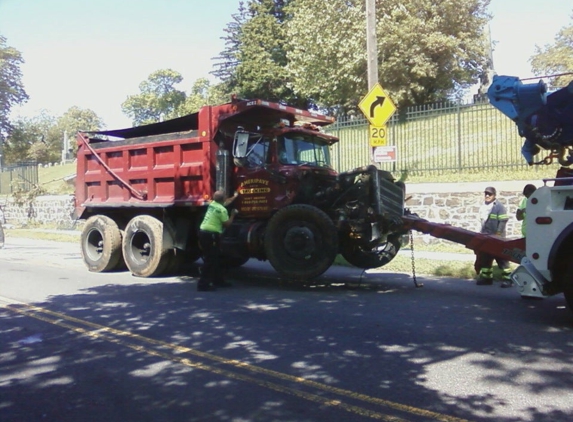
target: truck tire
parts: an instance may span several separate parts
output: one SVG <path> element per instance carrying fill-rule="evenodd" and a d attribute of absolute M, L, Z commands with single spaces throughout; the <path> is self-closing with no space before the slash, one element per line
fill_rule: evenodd
<path fill-rule="evenodd" d="M 141 215 L 133 218 L 126 227 L 122 244 L 123 255 L 127 266 L 133 275 L 141 277 L 151 277 L 159 275 L 164 272 L 170 263 L 170 259 L 172 254 L 172 250 L 164 247 L 164 240 L 163 223 L 154 217 L 146 215 Z"/>
<path fill-rule="evenodd" d="M 390 262 L 397 254 L 400 248 L 400 243 L 399 238 L 393 237 L 388 237 L 387 241 L 378 244 L 375 248 L 369 249 L 365 249 L 357 245 L 347 242 L 342 246 L 341 255 L 352 265 L 359 268 L 369 269 L 382 267 Z"/>
<path fill-rule="evenodd" d="M 315 207 L 303 204 L 296 204 L 281 209 L 271 218 L 267 226 L 264 237 L 265 251 L 268 259 L 275 270 L 283 277 L 296 282 L 304 282 L 323 274 L 333 263 L 338 251 L 338 233 L 336 227 L 327 214 Z"/>
<path fill-rule="evenodd" d="M 118 269 L 123 265 L 122 248 L 122 235 L 116 222 L 107 216 L 101 215 L 96 215 L 89 218 L 85 224 L 81 234 L 81 251 L 84 262 L 90 271 L 95 272 L 106 272 Z"/>

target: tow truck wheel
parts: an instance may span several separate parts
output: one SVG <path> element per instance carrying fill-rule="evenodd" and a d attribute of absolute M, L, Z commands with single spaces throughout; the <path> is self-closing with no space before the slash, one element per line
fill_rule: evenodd
<path fill-rule="evenodd" d="M 85 224 L 81 234 L 81 251 L 84 262 L 90 271 L 95 272 L 105 272 L 119 269 L 123 264 L 121 242 L 122 244 L 122 235 L 116 222 L 107 216 L 101 215 L 96 215 L 89 218 Z"/>
<path fill-rule="evenodd" d="M 381 267 L 389 263 L 397 254 L 401 245 L 398 237 L 389 236 L 385 242 L 382 242 L 372 249 L 365 249 L 360 246 L 353 244 L 349 242 L 344 244 L 341 251 L 342 256 L 352 265 L 361 268 L 368 269 Z"/>
<path fill-rule="evenodd" d="M 156 276 L 165 271 L 171 261 L 172 249 L 163 246 L 172 242 L 164 242 L 163 235 L 164 237 L 163 223 L 154 217 L 146 215 L 141 215 L 133 218 L 126 227 L 122 245 L 123 253 L 126 265 L 133 275 L 141 277 L 151 277 Z"/>
<path fill-rule="evenodd" d="M 301 204 L 286 207 L 280 210 L 272 217 L 267 226 L 264 239 L 265 250 L 270 263 L 280 275 L 292 281 L 299 282 L 307 281 L 324 273 L 333 263 L 337 253 L 338 245 L 338 238 L 337 229 L 327 214 L 312 206 Z"/>

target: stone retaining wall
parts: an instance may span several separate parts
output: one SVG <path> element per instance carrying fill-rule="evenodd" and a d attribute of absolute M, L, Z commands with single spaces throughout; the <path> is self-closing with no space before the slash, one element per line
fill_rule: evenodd
<path fill-rule="evenodd" d="M 1 203 L 6 223 L 19 227 L 34 225 L 45 225 L 51 228 L 68 229 L 75 228 L 77 223 L 72 217 L 74 209 L 74 197 L 71 195 L 62 195 L 60 196 L 38 196 L 31 202 L 28 201 L 21 205 L 15 203 L 12 199 L 8 199 Z"/>
<path fill-rule="evenodd" d="M 498 192 L 498 197 L 506 206 L 510 217 L 507 227 L 507 233 L 509 237 L 520 237 L 520 231 L 521 223 L 515 219 L 515 212 L 522 195 L 523 186 L 528 183 L 532 183 L 538 186 L 542 184 L 538 181 L 518 181 L 516 182 L 490 182 L 468 183 L 434 184 L 415 184 L 407 185 L 407 198 L 406 207 L 421 217 L 430 221 L 449 224 L 473 231 L 479 231 L 480 226 L 479 221 L 478 211 L 483 199 L 483 192 L 486 186 L 495 186 Z M 74 196 L 67 195 L 63 196 L 39 196 L 30 204 L 18 206 L 9 199 L 4 204 L 4 212 L 7 223 L 17 226 L 24 226 L 33 224 L 46 225 L 63 229 L 78 228 L 77 222 L 72 219 L 72 214 L 74 210 Z M 427 242 L 437 241 L 426 235 L 415 234 Z"/>

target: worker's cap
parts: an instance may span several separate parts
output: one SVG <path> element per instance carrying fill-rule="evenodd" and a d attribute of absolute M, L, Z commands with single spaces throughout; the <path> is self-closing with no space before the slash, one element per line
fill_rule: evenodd
<path fill-rule="evenodd" d="M 522 194 L 525 195 L 529 195 L 531 194 L 537 189 L 535 185 L 531 184 L 526 184 L 524 188 Z"/>
<path fill-rule="evenodd" d="M 489 193 L 495 195 L 496 195 L 496 190 L 495 188 L 490 186 L 491 187 L 486 187 L 484 191 L 484 193 Z"/>

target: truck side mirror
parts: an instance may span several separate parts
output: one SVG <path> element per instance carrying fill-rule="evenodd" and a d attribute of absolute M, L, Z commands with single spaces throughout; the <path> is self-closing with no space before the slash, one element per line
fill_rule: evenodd
<path fill-rule="evenodd" d="M 233 156 L 236 158 L 242 158 L 246 157 L 249 138 L 249 133 L 245 132 L 237 131 L 234 136 L 233 151 Z"/>

